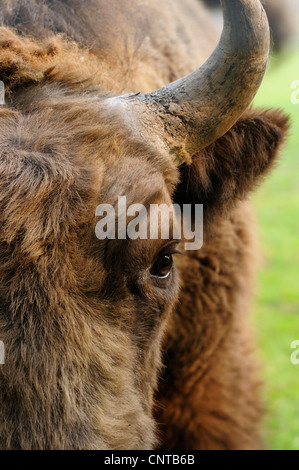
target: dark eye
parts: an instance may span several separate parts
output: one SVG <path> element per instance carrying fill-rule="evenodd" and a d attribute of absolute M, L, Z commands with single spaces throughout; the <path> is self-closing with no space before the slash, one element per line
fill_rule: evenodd
<path fill-rule="evenodd" d="M 162 278 L 166 278 L 169 274 L 173 266 L 173 258 L 171 254 L 162 254 L 156 261 L 152 267 L 150 271 L 151 274 L 156 277 Z"/>

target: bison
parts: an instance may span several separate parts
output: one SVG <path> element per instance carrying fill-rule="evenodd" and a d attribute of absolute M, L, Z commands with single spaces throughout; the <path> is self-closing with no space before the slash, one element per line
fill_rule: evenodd
<path fill-rule="evenodd" d="M 6 104 L 0 107 L 0 339 L 5 347 L 5 365 L 0 366 L 0 449 L 189 449 L 260 449 L 260 421 L 263 412 L 258 367 L 246 312 L 253 292 L 255 263 L 258 251 L 255 240 L 255 226 L 249 196 L 274 165 L 288 130 L 288 119 L 278 110 L 251 110 L 250 104 L 264 76 L 269 50 L 269 27 L 259 0 L 223 0 L 224 28 L 219 44 L 207 11 L 197 0 L 108 0 L 43 0 L 2 0 L 0 16 L 0 79 L 5 84 Z M 116 207 L 119 196 L 127 197 L 127 204 L 141 204 L 148 209 L 153 204 L 204 205 L 204 244 L 200 250 L 184 250 L 184 239 L 100 239 L 95 235 L 97 207 L 103 203 Z"/>

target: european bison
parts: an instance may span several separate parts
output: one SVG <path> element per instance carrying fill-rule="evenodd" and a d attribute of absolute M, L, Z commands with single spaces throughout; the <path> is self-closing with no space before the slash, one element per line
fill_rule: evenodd
<path fill-rule="evenodd" d="M 2 0 L 1 5 L 0 54 L 0 78 L 6 85 L 6 105 L 0 107 L 0 198 L 1 202 L 0 223 L 0 339 L 5 345 L 5 364 L 0 369 L 0 449 L 9 449 L 251 449 L 260 447 L 259 428 L 262 406 L 259 394 L 260 385 L 246 313 L 252 293 L 256 253 L 254 224 L 248 196 L 273 165 L 288 128 L 287 118 L 279 112 L 247 109 L 259 86 L 267 63 L 270 30 L 259 0 L 222 0 L 225 24 L 220 43 L 212 54 L 217 41 L 207 13 L 197 0 L 147 0 L 44 0 Z M 204 204 L 204 246 L 200 251 L 183 251 L 185 241 L 157 239 L 100 239 L 95 235 L 97 207 L 101 204 L 116 206 L 119 196 L 127 196 L 127 204 L 142 203 L 147 209 L 153 204 Z M 201 68 L 192 72 L 211 52 L 211 56 Z"/>

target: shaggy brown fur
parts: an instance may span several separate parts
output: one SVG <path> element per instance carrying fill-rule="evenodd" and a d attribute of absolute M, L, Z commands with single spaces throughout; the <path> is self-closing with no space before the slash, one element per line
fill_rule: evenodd
<path fill-rule="evenodd" d="M 279 112 L 247 112 L 229 133 L 196 156 L 191 167 L 176 170 L 170 158 L 153 150 L 151 143 L 136 139 L 118 114 L 106 106 L 106 97 L 125 91 L 152 90 L 189 71 L 211 52 L 215 42 L 198 41 L 199 25 L 205 38 L 206 14 L 196 1 L 173 2 L 171 11 L 167 2 L 124 1 L 91 0 L 89 9 L 82 11 L 81 2 L 56 1 L 46 2 L 6 0 L 1 5 L 1 20 L 7 27 L 17 26 L 17 31 L 4 27 L 0 29 L 0 76 L 7 88 L 7 106 L 0 108 L 0 339 L 6 347 L 6 365 L 0 367 L 0 449 L 149 449 L 158 446 L 167 448 L 212 449 L 259 448 L 258 430 L 261 411 L 259 385 L 245 311 L 251 294 L 255 252 L 254 226 L 247 200 L 248 194 L 272 165 L 287 129 L 286 119 Z M 165 240 L 131 241 L 126 240 L 100 241 L 95 237 L 95 209 L 100 202 L 116 205 L 118 195 L 128 195 L 128 204 L 205 202 L 208 228 L 203 249 L 176 259 L 176 266 L 167 280 L 152 277 L 149 270 L 161 254 L 176 251 L 176 244 Z"/>

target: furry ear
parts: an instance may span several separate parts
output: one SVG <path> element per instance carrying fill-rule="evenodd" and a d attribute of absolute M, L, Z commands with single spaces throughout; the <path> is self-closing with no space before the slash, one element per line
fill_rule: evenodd
<path fill-rule="evenodd" d="M 209 218 L 217 214 L 227 214 L 237 201 L 246 197 L 270 170 L 278 155 L 279 150 L 285 139 L 289 128 L 287 117 L 278 110 L 261 111 L 253 110 L 248 110 L 233 127 L 229 132 L 194 157 L 191 166 L 181 166 L 181 181 L 177 188 L 174 200 L 180 204 L 191 204 L 200 203 L 205 205 L 205 213 Z"/>

